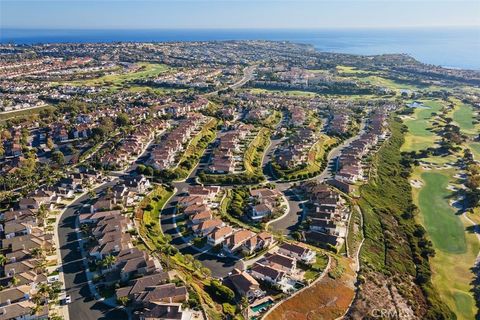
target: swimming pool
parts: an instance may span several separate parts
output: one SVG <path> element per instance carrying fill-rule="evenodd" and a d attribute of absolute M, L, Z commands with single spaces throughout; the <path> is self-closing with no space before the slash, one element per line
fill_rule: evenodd
<path fill-rule="evenodd" d="M 266 310 L 269 306 L 273 304 L 273 302 L 272 300 L 268 300 L 264 302 L 255 306 L 251 307 L 251 310 L 254 312 L 261 312 Z"/>

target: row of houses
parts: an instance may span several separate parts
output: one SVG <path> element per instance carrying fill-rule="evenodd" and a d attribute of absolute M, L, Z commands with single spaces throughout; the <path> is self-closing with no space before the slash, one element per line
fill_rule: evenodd
<path fill-rule="evenodd" d="M 221 248 L 226 254 L 231 255 L 239 253 L 246 255 L 250 255 L 258 251 L 271 247 L 274 243 L 274 239 L 272 235 L 266 232 L 262 232 L 257 234 L 249 230 L 241 228 L 233 228 L 220 219 L 216 218 L 212 210 L 213 200 L 220 190 L 219 187 L 213 187 L 193 186 L 188 189 L 188 195 L 179 198 L 177 204 L 182 212 L 188 219 L 187 225 L 197 237 L 206 238 L 208 244 L 212 246 Z"/>
<path fill-rule="evenodd" d="M 216 147 L 213 152 L 208 169 L 211 173 L 224 174 L 233 173 L 236 167 L 236 163 L 243 161 L 243 157 L 241 154 L 241 144 L 245 142 L 249 133 L 255 128 L 251 125 L 243 124 L 239 124 L 232 130 L 226 132 L 216 140 Z"/>
<path fill-rule="evenodd" d="M 348 133 L 350 120 L 348 114 L 345 112 L 335 112 L 332 116 L 328 126 L 327 129 L 330 134 L 337 135 L 344 135 Z"/>
<path fill-rule="evenodd" d="M 180 103 L 173 103 L 165 105 L 159 108 L 161 114 L 170 114 L 175 117 L 179 117 L 187 115 L 191 113 L 197 113 L 206 108 L 209 102 L 206 98 L 202 97 L 197 97 L 193 102 L 187 103 L 184 102 Z"/>
<path fill-rule="evenodd" d="M 78 219 L 82 229 L 88 236 L 85 242 L 89 261 L 102 267 L 96 274 L 102 278 L 101 285 L 106 286 L 116 286 L 115 295 L 117 300 L 126 302 L 132 310 L 135 319 L 149 319 L 154 316 L 164 319 L 173 314 L 181 319 L 191 319 L 193 313 L 189 310 L 183 309 L 181 305 L 188 300 L 188 292 L 185 286 L 175 284 L 179 281 L 174 271 L 164 271 L 159 261 L 151 256 L 145 251 L 139 250 L 133 243 L 133 235 L 135 227 L 131 219 L 122 213 L 122 208 L 116 206 L 120 203 L 125 203 L 125 197 L 131 199 L 128 205 L 133 205 L 141 201 L 141 195 L 147 192 L 150 187 L 149 181 L 142 176 L 125 177 L 125 179 L 96 200 L 90 207 L 90 211 L 79 214 Z"/>
<path fill-rule="evenodd" d="M 59 208 L 63 200 L 68 201 L 73 198 L 75 193 L 83 189 L 86 185 L 100 181 L 101 177 L 97 174 L 85 170 L 81 172 L 76 172 L 61 180 L 54 185 L 36 190 L 23 197 L 9 210 L 0 213 L 0 233 L 2 252 L 5 262 L 0 268 L 0 315 L 0 319 L 47 319 L 49 310 L 48 304 L 43 295 L 37 294 L 41 284 L 50 284 L 58 281 L 56 245 L 51 232 L 47 225 L 48 212 Z"/>
<path fill-rule="evenodd" d="M 324 246 L 328 244 L 335 247 L 339 247 L 343 244 L 347 229 L 346 224 L 349 214 L 349 210 L 339 192 L 324 184 L 313 181 L 304 183 L 301 187 L 301 191 L 308 195 L 308 200 L 312 207 L 307 212 L 308 229 L 306 238 L 308 242 L 312 239 L 322 239 L 322 241 L 311 241 Z"/>
<path fill-rule="evenodd" d="M 343 150 L 341 155 L 337 158 L 337 172 L 334 179 L 351 185 L 364 180 L 364 172 L 362 163 L 362 159 L 381 141 L 385 139 L 387 134 L 386 127 L 386 113 L 382 110 L 378 110 L 372 114 L 369 126 L 369 130 L 361 135 L 359 138 L 353 141 Z"/>
<path fill-rule="evenodd" d="M 294 126 L 297 127 L 303 126 L 306 120 L 306 112 L 304 108 L 299 107 L 295 106 L 290 106 L 290 105 L 286 107 L 286 109 L 290 116 L 289 122 Z"/>
<path fill-rule="evenodd" d="M 302 164 L 306 164 L 308 160 L 308 153 L 310 149 L 317 140 L 317 136 L 315 132 L 311 129 L 307 128 L 300 128 L 285 142 L 275 151 L 275 161 L 282 169 L 286 169 L 293 168 Z"/>
<path fill-rule="evenodd" d="M 159 132 L 164 130 L 168 127 L 168 123 L 159 119 L 155 119 L 151 122 L 142 124 L 136 127 L 134 132 L 123 139 L 118 147 L 112 152 L 105 153 L 101 158 L 100 161 L 103 166 L 118 169 L 123 168 L 131 162 L 132 158 L 139 156 L 148 144 Z"/>
<path fill-rule="evenodd" d="M 201 126 L 208 119 L 204 116 L 197 113 L 189 113 L 185 120 L 180 120 L 178 125 L 164 136 L 160 144 L 156 145 L 151 152 L 148 162 L 153 168 L 160 170 L 164 170 L 173 166 L 179 153 L 185 150 L 187 143 L 191 138 L 191 137 Z"/>

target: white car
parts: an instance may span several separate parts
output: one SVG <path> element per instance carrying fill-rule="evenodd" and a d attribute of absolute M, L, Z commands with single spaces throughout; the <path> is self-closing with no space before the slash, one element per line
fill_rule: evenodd
<path fill-rule="evenodd" d="M 65 304 L 70 304 L 71 302 L 71 296 L 69 295 L 67 295 L 64 300 Z"/>

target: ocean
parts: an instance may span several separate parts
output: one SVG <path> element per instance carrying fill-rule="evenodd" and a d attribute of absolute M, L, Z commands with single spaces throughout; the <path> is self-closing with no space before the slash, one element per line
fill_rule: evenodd
<path fill-rule="evenodd" d="M 407 53 L 422 62 L 452 68 L 472 69 L 480 70 L 480 27 L 462 28 L 413 28 L 391 29 L 334 29 L 312 30 L 261 30 L 247 29 L 243 30 L 233 29 L 202 29 L 188 30 L 184 29 L 154 30 L 67 30 L 11 29 L 4 28 L 0 30 L 0 43 L 32 44 L 37 43 L 96 42 L 106 42 L 129 41 L 137 42 L 150 41 L 205 41 L 238 40 L 266 40 L 287 41 L 310 44 L 320 51 L 369 55 L 391 53 Z"/>

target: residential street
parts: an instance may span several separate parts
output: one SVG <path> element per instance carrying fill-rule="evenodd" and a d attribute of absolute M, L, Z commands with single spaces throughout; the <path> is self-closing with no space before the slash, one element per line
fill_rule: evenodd
<path fill-rule="evenodd" d="M 83 261 L 79 248 L 79 242 L 77 237 L 76 228 L 77 213 L 82 207 L 90 202 L 89 194 L 85 194 L 67 207 L 60 219 L 59 227 L 58 231 L 59 235 L 61 258 L 63 263 L 62 267 L 64 275 L 66 294 L 71 296 L 72 302 L 68 305 L 70 320 L 75 320 L 79 319 L 84 320 L 110 319 L 115 320 L 128 319 L 127 315 L 121 310 L 112 310 L 112 308 L 94 299 L 90 291 L 87 279 Z M 109 186 L 113 186 L 116 182 L 109 182 L 94 190 L 98 195 Z"/>

